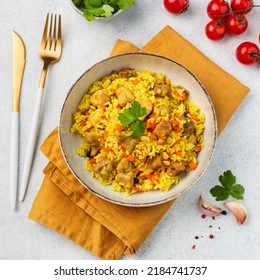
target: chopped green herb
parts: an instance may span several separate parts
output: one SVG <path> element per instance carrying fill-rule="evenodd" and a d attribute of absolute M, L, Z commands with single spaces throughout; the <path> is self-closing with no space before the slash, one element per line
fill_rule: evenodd
<path fill-rule="evenodd" d="M 83 14 L 85 18 L 89 21 L 93 20 L 95 16 L 96 17 L 109 17 L 119 10 L 124 10 L 128 7 L 132 6 L 135 4 L 135 0 L 73 0 L 74 4 L 83 11 Z"/>
<path fill-rule="evenodd" d="M 223 186 L 218 185 L 214 186 L 210 191 L 210 192 L 214 198 L 215 197 L 217 201 L 221 201 L 227 199 L 230 195 L 236 199 L 240 200 L 243 199 L 243 195 L 245 190 L 243 186 L 239 184 L 236 184 L 236 177 L 232 174 L 233 173 L 229 170 L 222 173 L 224 174 L 219 176 L 219 180 L 222 185 Z"/>
<path fill-rule="evenodd" d="M 135 100 L 130 108 L 124 110 L 122 114 L 121 112 L 118 117 L 124 129 L 130 125 L 130 129 L 133 131 L 132 138 L 135 139 L 139 137 L 142 133 L 144 133 L 146 126 L 146 124 L 140 120 L 138 119 L 143 116 L 147 113 L 147 111 L 145 107 L 141 108 L 141 105 L 136 101 Z"/>

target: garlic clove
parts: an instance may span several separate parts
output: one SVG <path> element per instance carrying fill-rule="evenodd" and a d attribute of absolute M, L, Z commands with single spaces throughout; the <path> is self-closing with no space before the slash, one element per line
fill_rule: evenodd
<path fill-rule="evenodd" d="M 201 196 L 200 197 L 199 202 L 199 206 L 201 210 L 205 215 L 210 216 L 215 216 L 219 215 L 222 211 L 222 209 L 214 205 L 210 204 Z"/>
<path fill-rule="evenodd" d="M 240 203 L 235 201 L 228 201 L 224 203 L 226 207 L 230 210 L 235 217 L 236 217 L 238 225 L 239 224 L 243 224 L 247 217 L 247 211 L 243 204 Z"/>

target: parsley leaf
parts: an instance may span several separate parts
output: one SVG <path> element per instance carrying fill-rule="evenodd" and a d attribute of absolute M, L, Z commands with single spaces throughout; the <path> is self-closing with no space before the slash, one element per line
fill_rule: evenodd
<path fill-rule="evenodd" d="M 124 10 L 128 7 L 133 5 L 135 4 L 135 0 L 73 0 L 73 3 L 82 10 L 85 17 L 88 21 L 90 21 L 94 19 L 94 17 L 110 17 L 116 12 L 121 9 Z"/>
<path fill-rule="evenodd" d="M 135 116 L 131 114 L 130 107 L 129 109 L 125 109 L 124 112 L 119 114 L 118 119 L 119 119 L 121 123 L 123 128 L 125 128 L 130 125 L 130 124 L 136 120 Z"/>
<path fill-rule="evenodd" d="M 107 17 L 113 16 L 112 15 L 112 14 L 114 10 L 114 8 L 109 5 L 104 4 L 102 7 L 104 11 L 104 13 L 100 15 Z"/>
<path fill-rule="evenodd" d="M 139 120 L 137 120 L 130 125 L 130 129 L 133 131 L 132 136 L 133 139 L 137 139 L 141 134 L 145 132 L 146 124 L 143 122 Z"/>
<path fill-rule="evenodd" d="M 135 4 L 135 0 L 119 0 L 118 3 L 119 8 L 123 10 L 125 10 L 127 7 L 132 6 Z"/>
<path fill-rule="evenodd" d="M 210 190 L 210 194 L 211 193 L 213 197 L 215 197 L 217 201 L 221 201 L 227 199 L 230 195 L 236 199 L 240 200 L 243 199 L 243 195 L 245 191 L 244 187 L 240 184 L 236 184 L 236 177 L 232 174 L 233 173 L 229 170 L 222 173 L 224 174 L 219 176 L 219 180 L 222 185 L 223 186 L 217 185 Z"/>
<path fill-rule="evenodd" d="M 145 107 L 141 108 L 141 105 L 136 101 L 134 101 L 131 107 L 127 109 L 124 110 L 122 114 L 121 112 L 118 117 L 121 123 L 123 128 L 125 128 L 129 126 L 130 124 L 130 129 L 133 131 L 132 138 L 136 139 L 137 138 L 143 133 L 144 133 L 146 127 L 145 123 L 138 119 L 143 116 L 147 113 L 147 111 Z"/>

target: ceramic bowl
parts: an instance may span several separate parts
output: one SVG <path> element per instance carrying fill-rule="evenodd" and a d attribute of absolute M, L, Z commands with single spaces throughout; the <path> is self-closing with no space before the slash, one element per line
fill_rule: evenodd
<path fill-rule="evenodd" d="M 129 53 L 110 57 L 94 65 L 84 73 L 81 76 L 70 89 L 63 105 L 60 117 L 59 128 L 59 138 L 62 152 L 65 160 L 70 169 L 75 176 L 85 187 L 98 196 L 111 202 L 121 205 L 139 207 L 150 206 L 166 202 L 176 198 L 195 184 L 202 175 L 208 166 L 212 157 L 215 147 L 217 135 L 217 123 L 214 108 L 211 100 L 206 90 L 196 76 L 187 69 L 178 63 L 164 57 L 145 53 Z M 81 137 L 70 132 L 71 125 L 73 120 L 72 115 L 77 109 L 78 104 L 92 83 L 106 75 L 110 75 L 112 70 L 120 70 L 126 68 L 134 68 L 139 71 L 146 69 L 150 71 L 165 73 L 172 83 L 176 83 L 182 85 L 189 90 L 191 99 L 199 106 L 206 117 L 204 135 L 204 147 L 199 154 L 198 159 L 199 164 L 197 169 L 185 175 L 179 183 L 166 192 L 154 191 L 150 191 L 142 193 L 136 193 L 129 197 L 124 196 L 124 193 L 114 192 L 110 186 L 104 186 L 88 172 L 85 168 L 84 158 L 77 155 L 75 151 L 81 145 L 82 141 Z"/>

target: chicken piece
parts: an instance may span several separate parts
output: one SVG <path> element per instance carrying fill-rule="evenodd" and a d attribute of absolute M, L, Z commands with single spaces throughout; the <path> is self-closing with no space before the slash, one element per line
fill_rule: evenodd
<path fill-rule="evenodd" d="M 154 131 L 155 135 L 157 135 L 159 137 L 165 137 L 167 138 L 170 134 L 172 130 L 172 124 L 169 122 L 165 120 L 162 120 L 156 127 Z"/>
<path fill-rule="evenodd" d="M 107 90 L 103 89 L 96 91 L 90 98 L 90 102 L 95 106 L 97 107 L 99 104 L 103 104 L 110 101 L 110 98 Z"/>
<path fill-rule="evenodd" d="M 118 103 L 120 107 L 125 107 L 127 103 L 134 101 L 134 97 L 135 98 L 131 90 L 123 86 L 121 86 L 116 90 L 116 94 L 118 101 Z"/>
<path fill-rule="evenodd" d="M 133 172 L 130 172 L 126 173 L 118 173 L 116 176 L 116 181 L 120 184 L 124 186 L 126 188 L 131 189 L 133 187 L 134 183 L 134 174 Z"/>
<path fill-rule="evenodd" d="M 111 160 L 107 158 L 102 158 L 104 159 L 99 159 L 101 160 L 97 163 L 95 165 L 93 169 L 93 170 L 95 173 L 99 173 L 102 177 L 107 178 L 109 177 L 110 173 L 113 169 L 113 165 Z"/>
<path fill-rule="evenodd" d="M 165 96 L 169 93 L 171 88 L 170 89 L 170 85 L 162 84 L 155 84 L 154 90 L 155 94 L 161 96 Z"/>
<path fill-rule="evenodd" d="M 174 167 L 172 168 L 178 172 L 183 172 L 185 169 L 185 165 L 183 163 L 177 162 L 173 162 L 171 165 L 171 167 Z"/>
<path fill-rule="evenodd" d="M 118 140 L 121 144 L 126 150 L 127 152 L 131 153 L 133 151 L 139 140 L 137 139 L 133 139 L 132 136 L 132 132 L 131 132 L 122 131 L 117 134 L 117 138 Z"/>
<path fill-rule="evenodd" d="M 118 173 L 124 173 L 131 172 L 133 170 L 133 166 L 131 162 L 125 157 L 123 158 L 122 158 L 118 164 L 116 169 Z"/>
<path fill-rule="evenodd" d="M 117 75 L 121 78 L 125 78 L 134 77 L 136 76 L 136 73 L 134 69 L 130 68 L 125 68 L 127 69 L 123 69 L 117 72 L 113 72 L 117 74 L 119 74 Z"/>
<path fill-rule="evenodd" d="M 96 156 L 101 149 L 101 147 L 91 147 L 90 150 L 90 157 L 92 157 Z"/>
<path fill-rule="evenodd" d="M 92 126 L 94 126 L 98 123 L 99 123 L 102 118 L 102 112 L 99 110 L 97 110 L 93 112 L 88 116 L 88 121 L 90 122 Z"/>
<path fill-rule="evenodd" d="M 184 170 L 185 172 L 185 165 L 182 163 L 178 162 L 174 162 L 171 164 L 172 165 L 168 167 L 166 171 L 168 175 L 172 176 L 176 176 L 183 172 Z"/>
<path fill-rule="evenodd" d="M 156 156 L 152 158 L 148 158 L 147 162 L 146 166 L 147 164 L 147 167 L 152 169 L 155 170 L 159 168 L 163 165 L 161 158 L 158 154 L 157 156 Z"/>
<path fill-rule="evenodd" d="M 195 130 L 195 126 L 193 122 L 194 121 L 192 121 L 188 119 L 187 119 L 185 124 L 183 126 L 183 136 L 187 136 L 188 137 L 192 134 L 193 134 Z"/>
<path fill-rule="evenodd" d="M 151 100 L 147 98 L 141 98 L 136 101 L 140 104 L 141 108 L 145 107 L 147 112 L 146 113 L 145 115 L 139 118 L 141 121 L 145 119 L 145 117 L 149 115 L 152 111 L 153 109 L 153 105 Z"/>
<path fill-rule="evenodd" d="M 169 112 L 169 110 L 167 106 L 163 104 L 164 105 L 160 105 L 158 108 L 160 117 L 161 116 L 164 116 L 168 114 Z"/>
<path fill-rule="evenodd" d="M 102 147 L 103 143 L 103 138 L 99 135 L 95 133 L 91 132 L 86 132 L 85 137 L 85 141 L 89 144 L 90 148 L 90 156 L 92 157 L 98 154 L 98 153 Z"/>
<path fill-rule="evenodd" d="M 160 156 L 158 155 L 152 158 L 148 158 L 148 159 L 145 166 L 144 174 L 148 175 L 149 174 L 160 168 L 163 164 Z"/>
<path fill-rule="evenodd" d="M 100 135 L 96 133 L 90 132 L 86 132 L 85 135 L 85 141 L 92 147 L 99 147 L 101 143 L 102 139 L 101 135 Z"/>
<path fill-rule="evenodd" d="M 193 159 L 193 158 L 197 159 L 197 153 L 193 151 L 192 152 L 188 152 L 187 155 L 189 159 Z"/>
<path fill-rule="evenodd" d="M 197 139 L 195 134 L 191 134 L 188 139 L 188 142 L 194 144 L 194 145 L 197 144 Z"/>

